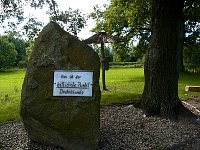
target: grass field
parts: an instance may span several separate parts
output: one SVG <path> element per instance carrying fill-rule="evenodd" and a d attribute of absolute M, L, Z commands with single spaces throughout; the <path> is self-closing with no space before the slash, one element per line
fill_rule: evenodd
<path fill-rule="evenodd" d="M 19 113 L 20 98 L 21 90 L 22 85 L 25 73 L 25 71 L 14 71 L 12 72 L 1 72 L 0 75 L 0 122 L 11 120 L 19 119 L 20 118 Z"/>
<path fill-rule="evenodd" d="M 110 70 L 106 72 L 106 85 L 107 91 L 103 91 L 102 94 L 101 104 L 104 105 L 106 105 L 114 103 L 123 103 L 134 99 L 140 96 L 143 90 L 144 82 L 144 76 L 143 69 L 141 68 L 117 68 L 113 69 L 110 69 Z M 101 78 L 100 80 L 100 86 L 101 84 Z"/>
<path fill-rule="evenodd" d="M 139 97 L 142 93 L 144 84 L 144 79 L 143 68 L 113 68 L 106 72 L 106 86 L 108 90 L 102 92 L 101 105 L 107 105 L 117 103 L 124 103 L 132 100 Z M 20 119 L 19 113 L 21 89 L 25 72 L 21 70 L 22 71 L 4 72 L 0 72 L 0 122 L 4 122 L 4 121 Z M 184 100 L 193 95 L 197 95 L 200 93 L 187 93 L 184 89 L 186 85 L 200 85 L 200 75 L 194 74 L 180 74 L 179 85 L 179 97 Z M 101 85 L 101 78 L 100 83 Z"/>

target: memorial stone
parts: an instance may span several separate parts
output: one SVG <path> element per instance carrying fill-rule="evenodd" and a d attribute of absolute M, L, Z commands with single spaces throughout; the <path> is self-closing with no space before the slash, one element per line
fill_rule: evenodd
<path fill-rule="evenodd" d="M 44 27 L 36 40 L 28 65 L 23 85 L 21 97 L 21 115 L 26 130 L 31 141 L 32 140 L 47 145 L 53 145 L 62 147 L 68 150 L 93 150 L 98 149 L 100 120 L 100 102 L 101 94 L 99 85 L 100 63 L 99 57 L 92 48 L 86 45 L 75 37 L 66 32 L 57 24 L 53 22 L 51 22 Z"/>

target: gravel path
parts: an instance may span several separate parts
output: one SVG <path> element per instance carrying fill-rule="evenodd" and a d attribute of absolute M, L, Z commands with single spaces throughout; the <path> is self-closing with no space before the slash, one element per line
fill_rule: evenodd
<path fill-rule="evenodd" d="M 190 120 L 182 118 L 177 121 L 172 121 L 164 119 L 157 117 L 144 117 L 142 111 L 138 109 L 131 105 L 126 106 L 107 106 L 101 108 L 101 123 L 100 134 L 101 132 L 100 141 L 100 150 L 148 150 L 152 149 L 169 150 L 177 150 L 181 149 L 188 150 L 200 150 L 200 123 L 196 120 Z M 13 121 L 13 122 L 0 123 L 0 150 L 62 150 L 62 148 L 49 146 L 45 146 L 34 142 L 32 142 L 28 139 L 27 134 L 21 121 Z"/>

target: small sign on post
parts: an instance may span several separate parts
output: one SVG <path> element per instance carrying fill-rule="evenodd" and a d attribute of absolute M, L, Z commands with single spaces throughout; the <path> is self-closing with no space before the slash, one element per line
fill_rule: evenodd
<path fill-rule="evenodd" d="M 54 72 L 54 81 L 53 92 L 53 96 L 81 96 L 81 97 L 85 96 L 92 97 L 93 85 L 93 71 L 88 71 L 70 70 L 57 70 L 55 71 Z"/>

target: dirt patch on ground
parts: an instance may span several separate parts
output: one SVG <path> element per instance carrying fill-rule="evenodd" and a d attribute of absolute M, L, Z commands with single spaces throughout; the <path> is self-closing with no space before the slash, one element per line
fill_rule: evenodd
<path fill-rule="evenodd" d="M 200 111 L 200 94 L 199 96 L 195 96 L 187 99 L 185 102 L 186 102 L 193 106 Z"/>

